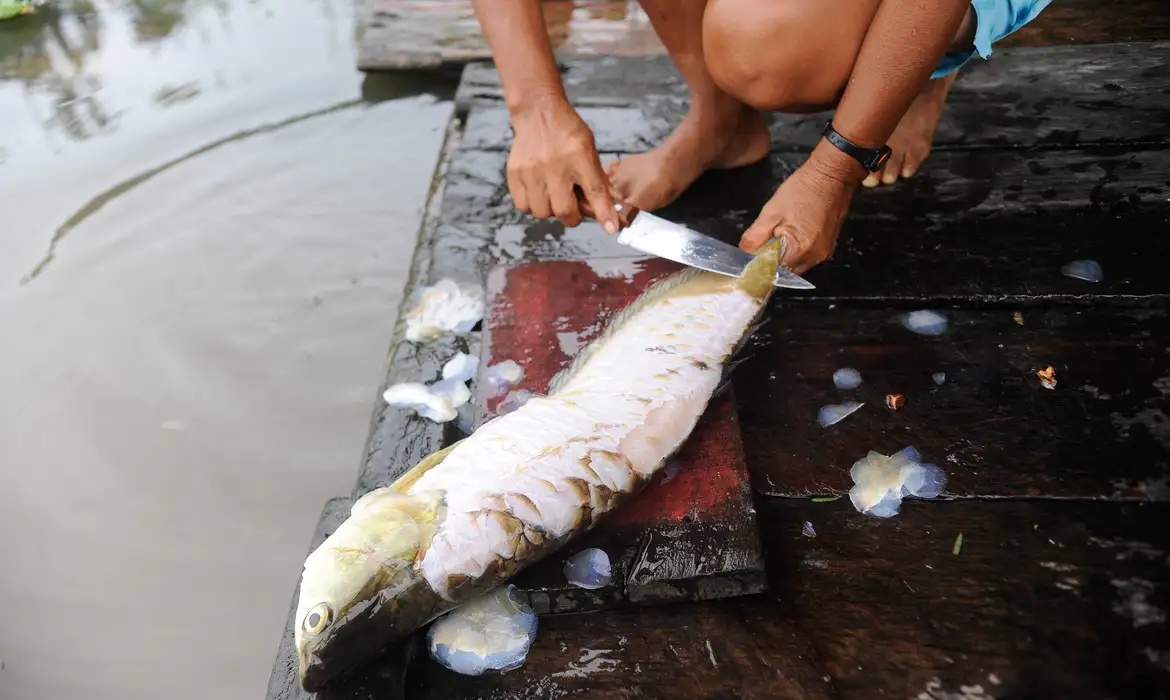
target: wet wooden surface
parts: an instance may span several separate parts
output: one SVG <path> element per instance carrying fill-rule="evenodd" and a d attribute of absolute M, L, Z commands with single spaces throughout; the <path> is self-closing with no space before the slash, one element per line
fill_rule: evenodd
<path fill-rule="evenodd" d="M 391 656 L 325 697 L 494 698 L 964 698 L 1170 699 L 1170 511 L 1167 320 L 1170 187 L 1165 43 L 1080 50 L 996 50 L 995 61 L 963 78 L 986 83 L 948 105 L 938 147 L 914 181 L 858 195 L 834 259 L 808 274 L 817 290 L 780 293 L 734 382 L 768 576 L 767 593 L 730 599 L 544 617 L 526 666 L 503 676 L 468 678 L 448 673 L 420 654 L 403 677 L 403 660 Z M 495 105 L 483 72 L 467 104 L 468 131 L 454 131 L 416 261 L 415 284 L 447 276 L 484 285 L 493 265 L 541 260 L 613 259 L 631 254 L 590 223 L 570 230 L 515 214 L 503 183 L 504 151 L 479 131 Z M 640 75 L 631 58 L 570 67 L 571 89 L 593 101 L 588 116 L 617 152 L 651 147 L 679 112 L 665 107 L 683 88 L 669 79 L 633 102 L 641 87 L 607 81 Z M 851 486 L 847 467 L 871 448 L 891 452 L 911 444 L 948 473 L 948 491 L 936 502 L 908 500 L 891 520 L 861 515 L 847 499 L 814 503 L 813 494 L 841 495 Z M 732 242 L 799 159 L 799 151 L 778 148 L 765 164 L 705 177 L 663 213 Z M 357 493 L 393 478 L 452 434 L 380 407 Z M 476 332 L 447 346 L 398 346 L 390 377 L 433 379 L 446 355 L 479 342 Z M 919 337 L 899 325 L 899 314 L 923 307 L 944 311 L 952 323 L 941 337 Z M 826 430 L 813 422 L 819 406 L 853 394 L 868 402 L 861 412 Z M 1064 277 L 1059 267 L 1078 257 L 1099 260 L 1106 278 L 1094 284 Z M 834 390 L 829 376 L 840 365 L 860 368 L 865 381 L 855 393 Z M 298 697 L 288 664 L 277 661 L 269 697 Z M 1032 371 L 1050 364 L 1056 367 L 1057 389 L 1042 389 Z M 893 414 L 880 401 L 890 389 L 907 395 L 907 406 Z M 778 124 L 776 133 L 798 143 L 807 126 Z M 1049 80 L 1016 80 L 1043 65 Z M 635 119 L 654 113 L 667 116 L 649 128 Z M 936 370 L 948 375 L 940 387 L 929 378 Z M 1123 95 L 1121 112 L 1106 93 Z M 807 520 L 818 536 L 800 534 Z"/>
<path fill-rule="evenodd" d="M 1165 308 L 1122 309 L 1049 306 L 1037 309 L 942 310 L 950 325 L 942 336 L 921 336 L 902 326 L 902 311 L 838 308 L 792 302 L 773 306 L 735 380 L 749 465 L 758 491 L 772 495 L 797 496 L 845 493 L 853 484 L 848 469 L 870 449 L 889 455 L 911 444 L 950 475 L 944 497 L 1037 497 L 1124 500 L 1170 500 L 1170 317 Z M 816 421 L 821 405 L 860 401 L 865 406 L 836 425 L 823 428 Z M 839 390 L 833 386 L 832 373 L 841 366 L 859 369 L 863 382 L 856 390 Z M 1044 389 L 1036 372 L 1052 365 L 1057 387 Z M 886 394 L 903 393 L 906 403 L 897 412 L 885 407 Z M 931 375 L 945 372 L 945 382 L 937 386 Z"/>
<path fill-rule="evenodd" d="M 759 514 L 766 534 L 771 595 L 637 610 L 542 618 L 536 641 L 523 668 L 499 677 L 468 678 L 452 674 L 425 658 L 412 673 L 410 698 L 822 698 L 867 699 L 877 697 L 982 700 L 989 698 L 1170 698 L 1170 632 L 1164 612 L 1170 609 L 1170 590 L 1164 585 L 1170 554 L 1169 505 L 1085 502 L 966 502 L 906 505 L 898 518 L 883 520 L 858 514 L 844 501 L 817 503 L 801 499 L 762 499 Z M 801 534 L 805 521 L 812 523 L 816 537 Z M 960 532 L 965 537 L 957 554 L 954 543 Z"/>
<path fill-rule="evenodd" d="M 1163 147 L 1099 150 L 1084 148 L 1032 151 L 990 149 L 933 153 L 917 177 L 893 187 L 859 192 L 843 228 L 833 263 L 815 268 L 806 276 L 817 289 L 786 293 L 786 298 L 880 307 L 931 304 L 1025 308 L 1047 303 L 1138 305 L 1170 302 L 1163 273 L 1170 251 L 1170 238 L 1159 234 L 1167 227 L 1170 192 L 1170 151 Z M 438 265 L 455 274 L 472 259 L 478 264 L 501 258 L 512 260 L 629 255 L 592 221 L 567 231 L 555 222 L 531 222 L 515 212 L 503 182 L 504 153 L 460 150 L 456 155 L 458 179 L 447 189 L 439 245 L 452 255 Z M 776 154 L 773 163 L 703 176 L 682 199 L 658 214 L 734 243 L 785 176 L 800 162 L 799 156 Z M 1092 285 L 1065 277 L 1059 270 L 1069 261 L 1086 258 L 1097 260 L 1107 272 L 1103 283 Z"/>
<path fill-rule="evenodd" d="M 662 470 L 644 490 L 586 534 L 513 579 L 538 613 L 586 611 L 626 604 L 642 604 L 718 598 L 757 593 L 764 589 L 764 568 L 755 513 L 733 393 L 729 391 L 715 399 L 668 470 Z M 510 390 L 545 395 L 552 377 L 570 365 L 580 349 L 597 338 L 617 314 L 655 282 L 682 268 L 666 259 L 626 258 L 584 261 L 554 260 L 493 268 L 488 281 L 488 300 L 481 345 L 480 387 L 490 365 L 511 361 L 523 368 L 524 378 Z M 612 584 L 589 591 L 567 583 L 563 571 L 564 561 L 575 553 L 591 547 L 607 552 L 613 568 Z M 477 424 L 497 415 L 510 394 L 495 395 L 479 392 Z"/>
<path fill-rule="evenodd" d="M 363 23 L 362 37 L 359 43 L 357 68 L 364 71 L 428 68 L 433 69 L 461 65 L 469 61 L 490 59 L 490 51 L 475 17 L 470 0 L 367 0 L 368 19 Z M 627 0 L 544 0 L 542 4 L 546 27 L 555 52 L 559 56 L 645 55 L 664 52 L 663 48 L 638 3 Z"/>
<path fill-rule="evenodd" d="M 934 150 L 999 147 L 1008 149 L 1049 148 L 1091 145 L 1145 145 L 1165 143 L 1170 128 L 1170 41 L 996 50 L 991 61 L 973 61 L 961 70 L 948 99 L 934 137 Z M 583 60 L 567 61 L 563 78 L 568 96 L 591 126 L 600 151 L 635 152 L 657 145 L 684 116 L 688 107 L 686 88 L 668 56 L 642 59 Z M 489 64 L 472 64 L 466 68 L 455 98 L 458 109 L 468 113 L 465 148 L 506 151 L 510 148 L 511 132 L 497 73 Z M 816 143 L 831 111 L 805 115 L 769 114 L 773 150 L 805 153 Z"/>
<path fill-rule="evenodd" d="M 470 0 L 367 0 L 358 51 L 357 67 L 363 71 L 443 68 L 491 58 L 489 48 L 476 21 Z M 1035 20 L 995 45 L 995 49 L 1016 46 L 1037 46 L 1147 40 L 1170 35 L 1170 11 L 1162 0 L 1133 0 L 1129 2 L 1110 2 L 1106 0 L 1060 0 L 1047 7 Z M 546 28 L 558 58 L 659 55 L 665 51 L 636 0 L 543 0 Z"/>

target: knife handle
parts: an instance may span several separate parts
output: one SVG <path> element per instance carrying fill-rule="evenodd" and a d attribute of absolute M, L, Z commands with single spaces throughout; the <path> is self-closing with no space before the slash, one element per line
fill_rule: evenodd
<path fill-rule="evenodd" d="M 630 223 L 640 210 L 628 203 L 622 201 L 611 192 L 611 197 L 614 202 L 615 208 L 618 214 L 619 226 L 619 230 L 628 227 Z M 583 191 L 578 185 L 574 185 L 574 193 L 577 199 L 581 213 L 587 218 L 597 220 L 596 214 L 585 197 Z"/>

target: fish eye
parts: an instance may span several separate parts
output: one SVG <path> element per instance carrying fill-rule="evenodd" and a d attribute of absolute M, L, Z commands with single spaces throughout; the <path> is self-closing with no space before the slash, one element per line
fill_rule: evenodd
<path fill-rule="evenodd" d="M 309 610 L 302 623 L 302 628 L 305 633 L 310 636 L 314 636 L 323 632 L 330 624 L 332 620 L 332 611 L 329 605 L 325 603 L 319 603 Z"/>

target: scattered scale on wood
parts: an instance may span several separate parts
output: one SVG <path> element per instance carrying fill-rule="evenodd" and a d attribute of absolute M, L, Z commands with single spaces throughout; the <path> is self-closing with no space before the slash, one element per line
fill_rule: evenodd
<path fill-rule="evenodd" d="M 526 700 L 533 698 L 588 697 L 592 699 L 658 698 L 837 699 L 906 698 L 984 700 L 988 698 L 1060 698 L 1064 700 L 1099 700 L 1103 698 L 1166 698 L 1170 687 L 1170 581 L 1170 531 L 1163 527 L 1170 505 L 1061 501 L 925 503 L 904 506 L 901 514 L 889 521 L 856 513 L 846 500 L 815 504 L 806 499 L 763 499 L 759 515 L 769 561 L 769 592 L 764 595 L 653 608 L 601 611 L 585 620 L 572 615 L 545 618 L 524 666 L 507 674 L 474 678 L 456 675 L 421 656 L 411 672 L 408 696 L 422 700 Z M 816 539 L 801 535 L 805 521 L 815 524 Z M 956 534 L 965 533 L 960 555 L 952 554 Z"/>
<path fill-rule="evenodd" d="M 1161 339 L 1170 337 L 1170 318 L 1165 309 L 1076 308 L 1058 307 L 1027 312 L 1028 324 L 1019 326 L 1008 309 L 944 310 L 950 321 L 946 333 L 931 337 L 915 335 L 900 324 L 901 310 L 830 308 L 818 305 L 774 304 L 752 354 L 734 374 L 748 463 L 757 489 L 770 495 L 791 496 L 847 492 L 852 486 L 849 467 L 872 449 L 890 455 L 910 444 L 949 475 L 944 497 L 1041 497 L 1170 501 L 1170 353 Z M 847 400 L 865 401 L 865 406 L 836 425 L 822 429 L 815 420 L 820 406 Z M 857 367 L 866 381 L 854 391 L 836 390 L 831 375 L 839 367 Z M 1059 386 L 1053 391 L 1042 388 L 1036 370 L 1054 365 Z M 886 393 L 904 393 L 906 403 L 897 413 L 884 408 Z M 946 382 L 936 386 L 932 374 L 945 371 Z"/>
<path fill-rule="evenodd" d="M 363 23 L 357 61 L 358 68 L 363 71 L 443 68 L 491 58 L 490 50 L 475 17 L 471 0 L 367 0 L 367 18 Z M 1164 0 L 1133 0 L 1129 2 L 1111 2 L 1107 0 L 1063 0 L 1051 4 L 1032 22 L 995 45 L 996 52 L 1003 47 L 1134 41 L 1165 37 L 1170 33 L 1170 13 Z M 647 56 L 666 52 L 637 0 L 542 0 L 546 27 L 555 52 L 560 59 L 590 56 Z"/>
<path fill-rule="evenodd" d="M 716 598 L 760 592 L 764 586 L 763 563 L 733 395 L 729 392 L 714 400 L 678 455 L 678 469 L 671 479 L 663 470 L 643 492 L 601 521 L 593 530 L 516 577 L 513 582 L 527 593 L 536 612 L 575 612 L 626 603 L 645 603 Z M 524 368 L 524 379 L 514 389 L 544 394 L 552 377 L 571 362 L 579 350 L 602 333 L 608 321 L 650 285 L 680 268 L 677 264 L 657 258 L 612 258 L 588 260 L 540 261 L 494 268 L 488 280 L 488 305 L 481 345 L 480 376 L 489 365 L 510 360 Z M 566 557 L 590 546 L 607 551 L 614 570 L 612 585 L 588 591 L 568 584 L 561 568 Z M 478 402 L 478 421 L 493 417 L 504 395 Z"/>

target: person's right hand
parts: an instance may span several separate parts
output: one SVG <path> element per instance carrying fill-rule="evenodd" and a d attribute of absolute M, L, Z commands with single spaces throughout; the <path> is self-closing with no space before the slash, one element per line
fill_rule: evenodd
<path fill-rule="evenodd" d="M 602 168 L 592 132 L 565 98 L 558 96 L 534 103 L 514 113 L 512 117 L 514 140 L 508 159 L 506 172 L 509 191 L 517 209 L 539 218 L 557 217 L 566 227 L 578 226 L 586 215 L 594 215 L 606 231 L 613 234 L 619 230 L 618 219 L 610 192 L 610 183 Z M 575 187 L 580 187 L 584 202 L 580 202 Z"/>

